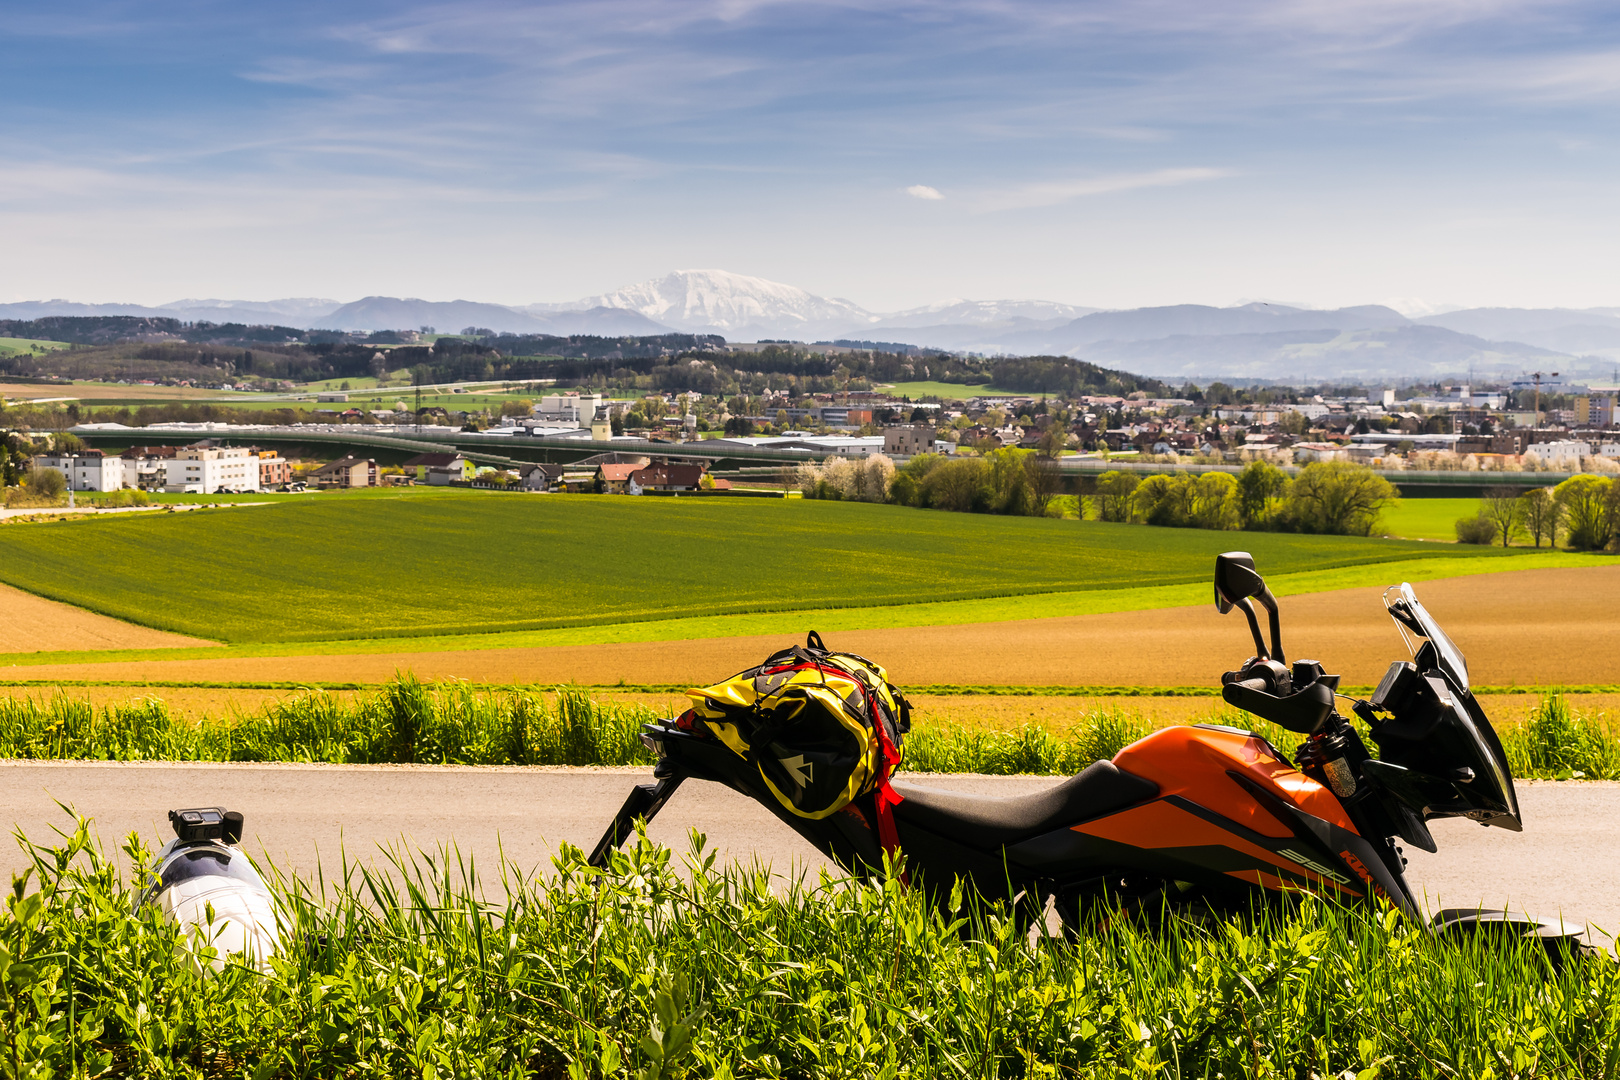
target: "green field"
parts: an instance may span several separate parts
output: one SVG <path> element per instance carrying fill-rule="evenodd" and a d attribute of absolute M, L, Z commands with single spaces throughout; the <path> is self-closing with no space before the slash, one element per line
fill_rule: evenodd
<path fill-rule="evenodd" d="M 1385 511 L 1382 520 L 1382 528 L 1389 536 L 1406 539 L 1456 542 L 1455 525 L 1457 519 L 1477 515 L 1482 501 L 1477 498 L 1405 498 L 1395 508 Z"/>
<path fill-rule="evenodd" d="M 255 643 L 486 633 L 729 616 L 752 612 L 857 609 L 1049 594 L 1070 595 L 1206 583 L 1214 554 L 1239 545 L 1249 548 L 1268 576 L 1456 556 L 1475 564 L 1501 557 L 1480 549 L 1386 540 L 1170 530 L 1127 525 L 940 513 L 877 505 L 807 501 L 659 500 L 600 496 L 429 499 L 410 497 L 320 501 L 320 496 L 250 509 L 125 515 L 0 529 L 0 582 L 137 623 L 226 642 Z M 1002 603 L 1003 619 L 1047 613 Z"/>
<path fill-rule="evenodd" d="M 8 337 L 0 337 L 0 355 L 5 355 L 29 352 L 36 348 L 43 350 L 62 350 L 70 347 L 67 343 L 40 339 L 31 339 Z"/>
<path fill-rule="evenodd" d="M 965 400 L 978 396 L 1006 396 L 1019 395 L 1019 392 L 1005 390 L 985 384 L 974 385 L 925 381 L 896 383 L 887 388 L 889 393 L 914 399 L 927 398 L 937 398 Z"/>
<path fill-rule="evenodd" d="M 1481 511 L 1482 500 L 1478 498 L 1406 498 L 1394 509 L 1386 511 L 1383 517 L 1383 529 L 1390 536 L 1404 539 L 1456 542 L 1455 524 L 1458 519 L 1474 517 Z M 1530 548 L 1530 541 L 1524 536 L 1515 536 L 1514 543 L 1515 547 Z"/>

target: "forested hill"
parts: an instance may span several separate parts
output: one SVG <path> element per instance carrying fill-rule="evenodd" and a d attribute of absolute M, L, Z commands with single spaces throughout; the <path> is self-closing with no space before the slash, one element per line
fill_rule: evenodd
<path fill-rule="evenodd" d="M 756 349 L 732 349 L 719 336 L 686 334 L 646 336 L 520 335 L 443 336 L 429 343 L 408 343 L 419 336 L 406 332 L 353 333 L 127 316 L 0 320 L 0 336 L 73 343 L 77 349 L 0 355 L 0 376 L 58 376 L 80 379 L 172 379 L 301 382 L 382 375 L 407 369 L 425 381 L 555 379 L 562 385 L 618 386 L 675 392 L 726 393 L 792 387 L 808 392 L 843 388 L 857 380 L 871 384 L 926 381 L 960 385 L 963 398 L 986 390 L 1050 395 L 1168 393 L 1162 382 L 1066 357 L 983 358 L 920 349 L 824 351 L 783 343 Z"/>

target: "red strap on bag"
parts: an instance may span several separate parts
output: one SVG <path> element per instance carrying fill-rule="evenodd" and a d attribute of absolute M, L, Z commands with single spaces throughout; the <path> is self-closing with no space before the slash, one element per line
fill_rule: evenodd
<path fill-rule="evenodd" d="M 883 850 L 892 860 L 900 857 L 901 849 L 893 815 L 893 807 L 904 800 L 889 783 L 888 764 L 885 763 L 884 771 L 873 794 L 878 838 Z M 900 878 L 902 885 L 909 887 L 909 876 L 902 871 Z"/>

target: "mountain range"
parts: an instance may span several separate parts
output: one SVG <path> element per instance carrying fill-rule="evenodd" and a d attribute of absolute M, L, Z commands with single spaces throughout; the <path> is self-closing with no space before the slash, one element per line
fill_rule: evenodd
<path fill-rule="evenodd" d="M 153 307 L 54 300 L 0 305 L 0 320 L 66 316 L 133 315 L 347 330 L 398 330 L 432 326 L 446 332 L 475 327 L 509 333 L 643 335 L 679 332 L 721 335 L 729 340 L 877 341 L 982 353 L 1071 355 L 1110 367 L 1171 379 L 1247 378 L 1310 381 L 1506 376 L 1541 367 L 1608 380 L 1620 358 L 1620 308 L 1561 309 L 1473 308 L 1411 319 L 1388 307 L 1372 305 L 1326 310 L 1257 302 L 1228 307 L 1185 305 L 1109 311 L 1037 300 L 976 301 L 957 299 L 897 312 L 872 312 L 847 299 L 821 297 L 791 285 L 715 270 L 688 270 L 570 302 L 512 306 L 462 300 L 442 302 L 374 296 L 347 303 L 313 297 L 258 302 L 191 298 Z"/>

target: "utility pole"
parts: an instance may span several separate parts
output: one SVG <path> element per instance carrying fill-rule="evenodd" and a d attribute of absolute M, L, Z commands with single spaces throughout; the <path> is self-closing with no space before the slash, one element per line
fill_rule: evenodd
<path fill-rule="evenodd" d="M 1535 388 L 1535 404 L 1534 408 L 1535 418 L 1535 426 L 1540 428 L 1541 420 L 1541 412 L 1539 404 L 1541 381 L 1544 375 L 1551 377 L 1556 377 L 1560 374 L 1556 372 L 1545 373 L 1538 371 L 1533 373 L 1534 384 Z"/>

